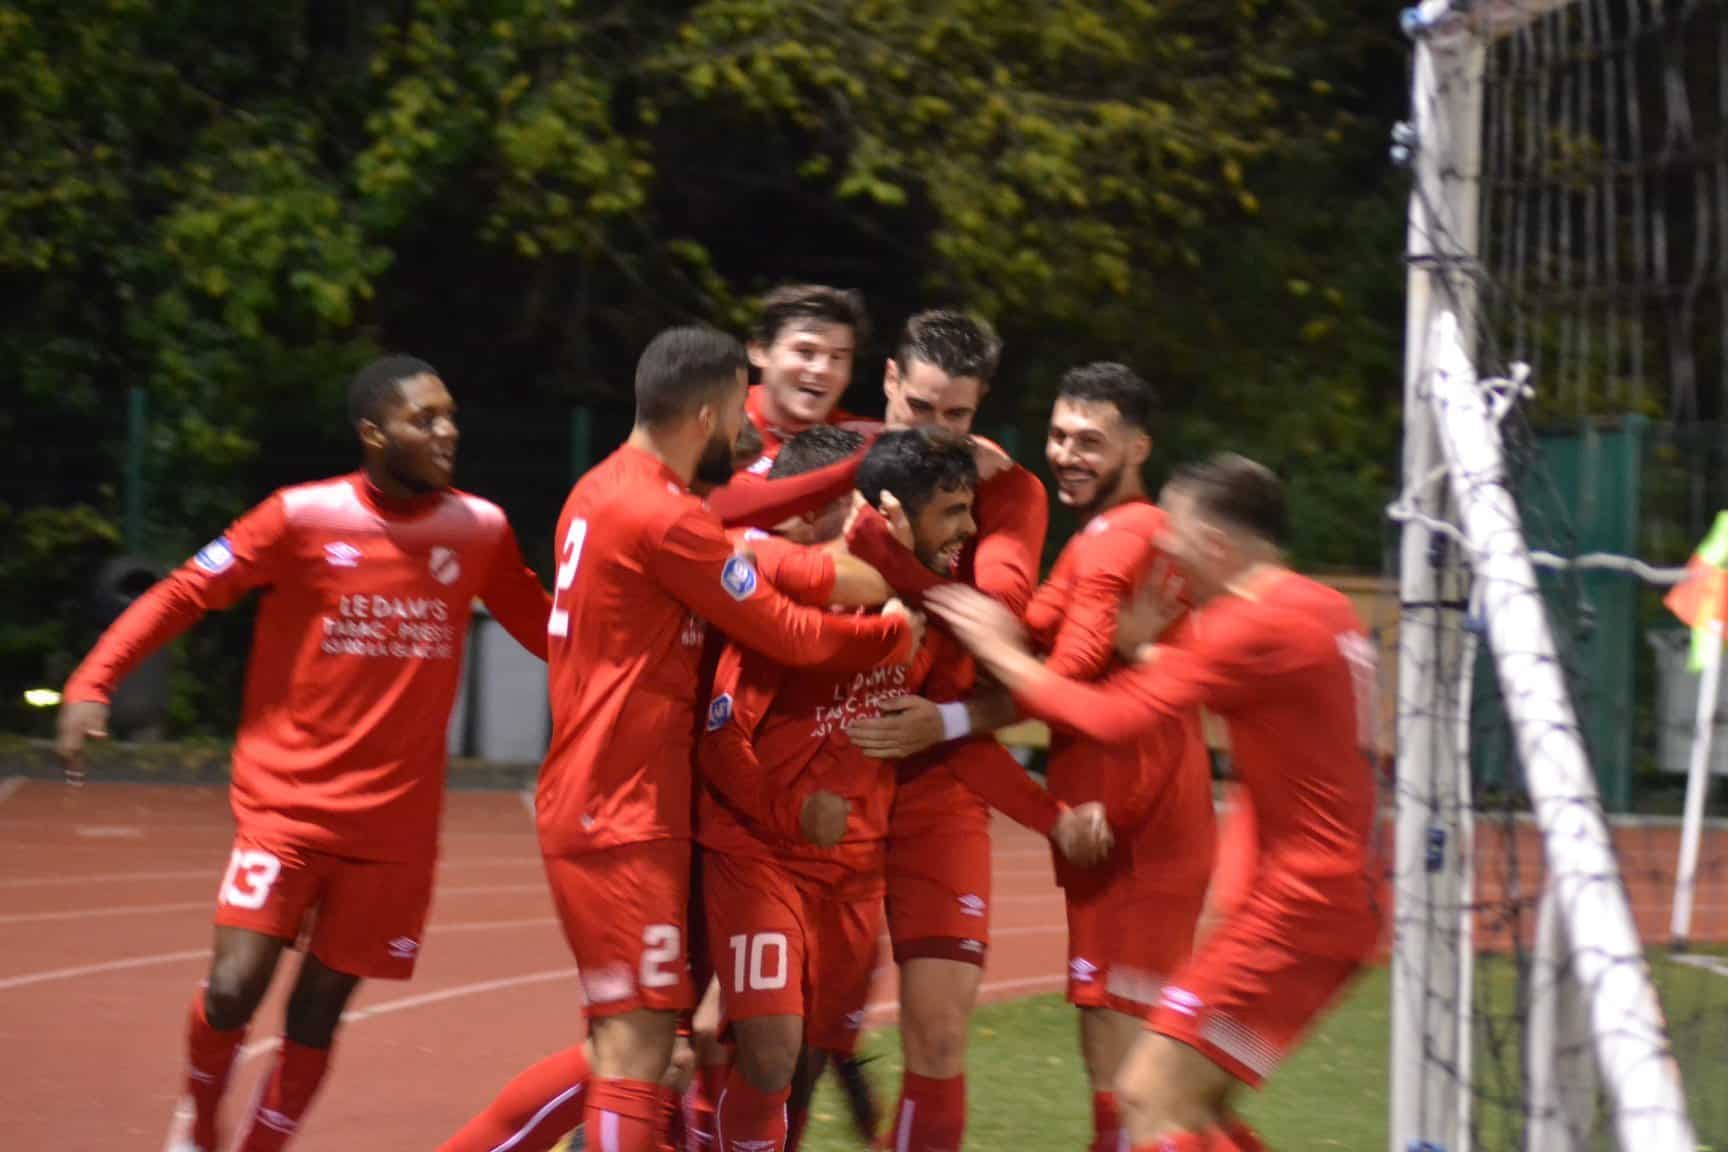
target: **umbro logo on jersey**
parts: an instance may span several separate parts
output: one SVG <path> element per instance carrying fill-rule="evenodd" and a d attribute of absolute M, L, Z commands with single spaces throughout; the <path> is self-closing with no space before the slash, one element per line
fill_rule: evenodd
<path fill-rule="evenodd" d="M 430 574 L 440 583 L 447 585 L 454 583 L 460 576 L 461 571 L 459 559 L 455 551 L 447 547 L 437 546 L 431 549 L 429 559 Z"/>
<path fill-rule="evenodd" d="M 394 958 L 403 959 L 412 959 L 417 953 L 419 945 L 415 939 L 407 937 L 398 937 L 390 941 L 388 945 L 389 954 Z"/>
<path fill-rule="evenodd" d="M 735 554 L 726 561 L 721 574 L 721 581 L 728 594 L 740 601 L 747 599 L 757 589 L 757 573 L 753 564 L 746 556 Z"/>
<path fill-rule="evenodd" d="M 352 568 L 357 566 L 362 555 L 359 549 L 345 542 L 334 542 L 324 546 L 325 558 L 332 567 Z"/>
<path fill-rule="evenodd" d="M 711 732 L 718 731 L 726 725 L 732 717 L 733 699 L 730 693 L 722 693 L 711 701 L 707 714 L 706 731 Z"/>
<path fill-rule="evenodd" d="M 228 539 L 224 536 L 211 541 L 193 557 L 194 564 L 200 569 L 210 575 L 219 575 L 229 569 L 234 564 L 234 556 Z"/>
<path fill-rule="evenodd" d="M 966 894 L 956 898 L 966 916 L 982 918 L 986 913 L 987 903 L 983 898 L 975 894 Z"/>

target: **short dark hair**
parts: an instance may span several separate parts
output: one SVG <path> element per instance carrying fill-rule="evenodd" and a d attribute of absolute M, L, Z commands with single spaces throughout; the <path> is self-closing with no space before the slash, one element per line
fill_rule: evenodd
<path fill-rule="evenodd" d="M 952 378 L 972 377 L 988 387 L 996 372 L 1002 349 L 1002 342 L 989 322 L 978 316 L 957 310 L 937 309 L 914 314 L 906 323 L 897 346 L 896 360 L 902 373 L 909 371 L 912 359 L 934 365 Z"/>
<path fill-rule="evenodd" d="M 752 340 L 765 346 L 773 343 L 789 323 L 803 320 L 850 327 L 857 345 L 863 345 L 869 337 L 869 321 L 862 295 L 856 291 L 815 284 L 791 284 L 777 287 L 762 297 L 750 335 Z"/>
<path fill-rule="evenodd" d="M 426 361 L 406 355 L 392 355 L 377 359 L 359 370 L 350 382 L 348 393 L 348 405 L 351 422 L 357 424 L 364 420 L 379 422 L 383 408 L 400 397 L 400 386 L 405 381 L 421 375 L 437 377 L 439 373 Z"/>
<path fill-rule="evenodd" d="M 724 394 L 738 383 L 738 373 L 746 367 L 744 348 L 734 337 L 708 327 L 686 326 L 663 330 L 650 342 L 639 358 L 634 381 L 636 422 L 650 427 L 674 422 Z"/>
<path fill-rule="evenodd" d="M 977 489 L 979 478 L 973 447 L 968 439 L 934 425 L 884 432 L 873 442 L 859 466 L 855 486 L 873 506 L 884 489 L 892 494 L 911 516 L 917 516 L 937 493 Z"/>
<path fill-rule="evenodd" d="M 767 474 L 769 478 L 796 476 L 836 463 L 855 454 L 864 443 L 864 438 L 859 432 L 827 425 L 817 425 L 796 434 L 782 446 Z"/>
<path fill-rule="evenodd" d="M 1152 386 L 1126 365 L 1113 362 L 1097 362 L 1070 368 L 1060 380 L 1058 398 L 1085 403 L 1102 403 L 1114 406 L 1123 424 L 1144 431 L 1149 429 L 1157 404 L 1157 398 Z"/>
<path fill-rule="evenodd" d="M 1190 495 L 1203 516 L 1224 522 L 1273 544 L 1282 545 L 1287 537 L 1287 513 L 1282 483 L 1271 469 L 1244 456 L 1234 453 L 1219 453 L 1202 462 L 1182 466 L 1172 477 L 1169 483 Z"/>

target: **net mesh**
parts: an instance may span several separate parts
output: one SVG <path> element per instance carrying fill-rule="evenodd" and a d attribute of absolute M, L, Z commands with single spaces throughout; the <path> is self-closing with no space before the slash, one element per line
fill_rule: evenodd
<path fill-rule="evenodd" d="M 1484 375 L 1510 376 L 1516 363 L 1530 366 L 1534 395 L 1511 403 L 1499 429 L 1527 548 L 1564 558 L 1605 551 L 1638 555 L 1654 568 L 1682 564 L 1728 496 L 1724 338 L 1728 312 L 1728 1 L 1654 4 L 1625 0 L 1579 0 L 1522 12 L 1516 4 L 1493 5 L 1503 18 L 1481 61 L 1481 140 L 1476 162 L 1448 138 L 1423 143 L 1442 149 L 1440 180 L 1470 183 L 1479 236 L 1436 205 L 1441 291 L 1475 321 L 1475 358 Z M 1589 995 L 1562 941 L 1589 947 L 1591 927 L 1556 905 L 1518 742 L 1485 629 L 1486 606 L 1517 596 L 1539 597 L 1609 825 L 1614 855 L 1669 1030 L 1700 1147 L 1728 1149 L 1728 775 L 1728 728 L 1720 723 L 1690 931 L 1678 947 L 1670 936 L 1682 803 L 1698 686 L 1685 667 L 1684 634 L 1660 605 L 1665 588 L 1615 568 L 1548 567 L 1530 588 L 1492 587 L 1478 577 L 1460 540 L 1443 531 L 1425 558 L 1436 580 L 1434 597 L 1404 606 L 1397 626 L 1432 638 L 1416 690 L 1399 693 L 1401 721 L 1424 718 L 1436 775 L 1419 787 L 1401 785 L 1400 805 L 1420 808 L 1429 843 L 1417 910 L 1428 948 L 1405 978 L 1422 989 L 1424 1107 L 1451 1149 L 1617 1148 L 1608 1095 L 1594 1078 L 1593 1039 L 1582 1014 Z M 1464 54 L 1451 54 L 1439 72 L 1437 102 L 1471 80 Z M 1456 530 L 1456 503 L 1445 498 L 1429 508 Z"/>

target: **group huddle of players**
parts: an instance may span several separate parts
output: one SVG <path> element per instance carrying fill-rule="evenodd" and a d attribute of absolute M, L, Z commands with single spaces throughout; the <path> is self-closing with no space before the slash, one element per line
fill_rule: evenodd
<path fill-rule="evenodd" d="M 323 1078 L 344 1006 L 361 979 L 410 976 L 429 907 L 444 785 L 444 735 L 475 599 L 547 664 L 553 728 L 534 803 L 545 874 L 585 992 L 588 1039 L 527 1069 L 442 1147 L 445 1152 L 549 1150 L 575 1128 L 599 1152 L 773 1152 L 798 1146 L 813 1084 L 832 1061 L 860 1088 L 853 1056 L 885 930 L 898 968 L 905 1069 L 898 1104 L 867 1137 L 896 1152 L 955 1152 L 964 1142 L 967 1025 L 988 959 L 992 807 L 1047 838 L 1069 913 L 1069 999 L 1078 1006 L 1099 1151 L 1262 1148 L 1229 1105 L 1236 1088 L 1260 1083 L 1375 949 L 1381 926 L 1373 859 L 1373 649 L 1345 597 L 1282 566 L 1283 490 L 1266 468 L 1233 454 L 1181 468 L 1152 504 L 1142 484 L 1155 420 L 1151 387 L 1123 364 L 1089 363 L 1061 378 L 1045 449 L 1060 501 L 1085 519 L 1040 586 L 1049 499 L 1040 480 L 970 429 L 1002 349 L 988 324 L 962 311 L 927 311 L 908 320 L 884 369 L 885 419 L 865 422 L 838 410 L 867 321 L 856 293 L 800 284 L 768 294 L 748 344 L 702 327 L 663 331 L 640 356 L 630 439 L 574 485 L 559 519 L 551 596 L 527 567 L 501 510 L 451 487 L 458 436 L 453 398 L 429 364 L 393 356 L 362 370 L 349 392 L 364 463 L 357 473 L 276 491 L 136 603 L 105 634 L 65 686 L 59 744 L 74 776 L 85 738 L 104 733 L 109 693 L 136 663 L 212 610 L 263 589 L 232 771 L 233 851 L 219 890 L 212 966 L 189 1011 L 184 1098 L 171 1139 L 182 1152 L 218 1152 L 218 1111 L 231 1066 L 285 946 L 304 945 L 276 1063 L 231 1148 L 244 1152 L 285 1148 Z M 1213 794 L 1201 709 L 1224 721 L 1244 807 L 1253 882 L 1200 924 L 1215 866 Z M 993 733 L 1026 717 L 1051 725 L 1046 788 L 1029 776 Z"/>

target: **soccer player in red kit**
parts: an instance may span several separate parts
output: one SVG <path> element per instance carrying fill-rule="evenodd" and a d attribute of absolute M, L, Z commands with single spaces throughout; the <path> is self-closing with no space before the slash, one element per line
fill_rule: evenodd
<path fill-rule="evenodd" d="M 1107 743 L 1182 724 L 1193 707 L 1206 707 L 1225 720 L 1239 778 L 1252 804 L 1259 843 L 1253 888 L 1164 986 L 1157 1010 L 1118 1083 L 1131 1146 L 1151 1152 L 1262 1148 L 1259 1138 L 1231 1112 L 1230 1100 L 1239 1085 L 1257 1086 L 1344 988 L 1376 946 L 1382 927 L 1373 839 L 1377 787 L 1372 765 L 1374 649 L 1346 596 L 1284 568 L 1278 548 L 1286 525 L 1282 489 L 1268 469 L 1230 454 L 1180 471 L 1164 491 L 1168 528 L 1161 544 L 1176 562 L 1197 609 L 1181 645 L 1152 643 L 1181 611 L 1156 581 L 1148 580 L 1120 624 L 1127 640 L 1145 639 L 1135 665 L 1093 686 L 1052 674 L 1020 645 L 1017 622 L 994 603 L 961 587 L 932 592 L 928 601 L 1029 712 Z"/>
<path fill-rule="evenodd" d="M 215 1152 L 219 1105 L 232 1063 L 285 946 L 295 941 L 314 909 L 309 943 L 290 998 L 280 1051 L 238 1149 L 265 1152 L 286 1146 L 324 1075 L 343 1008 L 362 978 L 407 979 L 414 968 L 431 895 L 445 776 L 445 734 L 475 596 L 532 652 L 544 657 L 548 600 L 497 506 L 450 488 L 458 436 L 453 399 L 432 367 L 415 359 L 391 356 L 361 370 L 350 388 L 350 408 L 365 462 L 358 473 L 277 491 L 136 602 L 111 626 L 68 681 L 59 720 L 59 749 L 75 779 L 85 738 L 104 734 L 109 695 L 132 667 L 214 609 L 229 608 L 252 589 L 264 589 L 247 676 L 242 719 L 232 757 L 232 801 L 237 833 L 217 901 L 213 955 L 208 978 L 189 1010 L 187 1092 L 170 1146 L 188 1152 Z"/>
<path fill-rule="evenodd" d="M 580 480 L 570 494 L 558 524 L 559 562 L 548 629 L 553 735 L 539 780 L 535 815 L 554 900 L 581 973 L 595 1057 L 583 1115 L 588 1145 L 604 1152 L 646 1152 L 654 1147 L 659 1082 L 671 1056 L 678 1017 L 694 1001 L 686 959 L 685 916 L 689 878 L 697 667 L 707 624 L 789 665 L 831 664 L 861 669 L 909 658 L 917 634 L 904 612 L 859 618 L 797 607 L 765 584 L 688 487 L 695 480 L 724 483 L 745 409 L 744 349 L 728 335 L 684 327 L 660 333 L 642 354 L 636 373 L 636 424 L 626 444 Z"/>
<path fill-rule="evenodd" d="M 1113 1087 L 1164 982 L 1190 954 L 1213 860 L 1214 822 L 1209 764 L 1196 709 L 1180 725 L 1149 733 L 1132 744 L 1112 745 L 1089 739 L 1084 731 L 1052 731 L 1046 780 L 1053 795 L 1070 805 L 1101 801 L 1111 821 L 1116 848 L 1104 867 L 1081 870 L 1055 859 L 1058 883 L 1064 888 L 1069 924 L 1069 999 L 1080 1011 L 1080 1048 L 1093 1094 L 1094 1152 L 1116 1152 L 1121 1127 Z M 1071 369 L 1061 380 L 1047 432 L 1046 454 L 1061 502 L 1087 518 L 1068 542 L 1025 615 L 1028 633 L 1051 674 L 1093 682 L 1117 667 L 1117 614 L 1158 558 L 1165 514 L 1147 499 L 1141 472 L 1151 449 L 1152 388 L 1124 364 L 1096 363 Z"/>
<path fill-rule="evenodd" d="M 893 1121 L 895 1137 L 907 1149 L 958 1148 L 963 1137 L 966 1105 L 964 1074 L 969 1017 L 977 999 L 988 942 L 991 860 L 987 801 L 961 775 L 1005 785 L 1010 792 L 986 798 L 1001 807 L 1016 788 L 1042 792 L 997 741 L 971 732 L 986 725 L 963 704 L 973 689 L 969 660 L 956 680 L 935 669 L 921 693 L 883 704 L 881 717 L 854 727 L 854 739 L 873 756 L 915 760 L 895 799 L 888 862 L 888 916 L 895 957 L 900 967 L 901 1022 L 905 1061 L 902 1097 Z M 1002 344 L 987 322 L 966 312 L 934 310 L 911 316 L 885 369 L 886 425 L 891 428 L 935 427 L 967 435 L 998 364 Z M 1032 598 L 1048 524 L 1047 498 L 1040 480 L 986 440 L 971 437 L 981 475 L 975 503 L 977 535 L 963 551 L 954 574 L 1019 614 Z M 940 580 L 927 570 L 897 564 L 880 517 L 863 517 L 853 543 L 854 552 L 883 571 L 903 596 Z M 1004 810 L 1048 837 L 1058 808 L 1048 796 L 1031 817 L 1025 795 Z"/>

